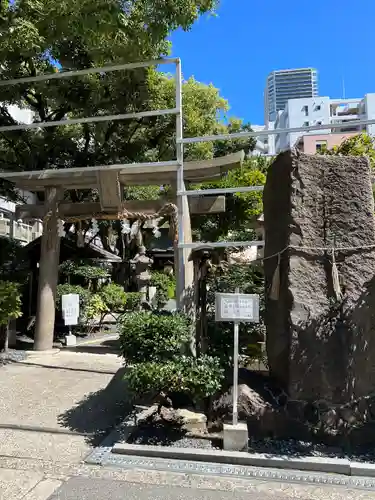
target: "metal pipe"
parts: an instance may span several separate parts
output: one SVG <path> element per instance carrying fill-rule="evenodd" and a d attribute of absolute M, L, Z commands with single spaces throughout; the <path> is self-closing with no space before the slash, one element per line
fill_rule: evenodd
<path fill-rule="evenodd" d="M 185 189 L 184 183 L 183 160 L 183 143 L 181 142 L 183 138 L 182 102 L 182 81 L 181 62 L 179 58 L 176 62 L 175 78 L 176 92 L 176 108 L 178 111 L 176 115 L 176 156 L 178 164 L 176 181 L 177 189 L 177 194 Z M 180 244 L 184 244 L 185 240 L 184 235 L 184 201 L 181 195 L 177 195 L 178 221 L 178 233 L 177 260 L 178 268 L 176 271 L 179 277 L 177 295 L 177 306 L 180 310 L 183 306 L 183 297 L 185 286 L 185 272 L 184 251 Z"/>
<path fill-rule="evenodd" d="M 265 245 L 265 241 L 241 241 L 237 242 L 225 241 L 218 242 L 199 242 L 180 244 L 177 246 L 180 248 L 196 249 L 215 248 L 224 248 L 237 247 L 256 246 L 260 247 Z"/>
<path fill-rule="evenodd" d="M 277 135 L 285 133 L 305 132 L 314 131 L 336 129 L 342 129 L 349 128 L 360 125 L 375 125 L 375 119 L 371 120 L 361 120 L 337 124 L 327 124 L 310 126 L 293 128 L 268 130 L 247 132 L 242 132 L 227 134 L 222 134 L 189 138 L 183 138 L 181 143 L 186 144 L 205 142 L 209 142 L 221 140 L 228 140 L 241 139 L 251 137 L 256 137 L 273 135 Z"/>
<path fill-rule="evenodd" d="M 203 190 L 202 189 L 198 190 L 191 190 L 178 192 L 177 195 L 182 196 L 190 196 L 213 195 L 223 194 L 236 193 L 240 193 L 251 192 L 262 191 L 264 188 L 264 186 L 246 186 L 248 187 L 225 188 L 219 188 Z"/>
<path fill-rule="evenodd" d="M 175 58 L 171 58 L 169 59 L 163 59 L 141 62 L 127 63 L 115 65 L 71 71 L 66 71 L 49 74 L 38 75 L 34 77 L 26 77 L 9 80 L 0 80 L 0 86 L 13 85 L 25 83 L 45 81 L 55 79 L 67 78 L 92 74 L 103 73 L 149 67 L 164 64 L 171 64 L 176 63 L 177 59 Z"/>
<path fill-rule="evenodd" d="M 164 115 L 177 114 L 177 108 L 172 109 L 159 110 L 140 112 L 111 115 L 107 115 L 64 120 L 26 124 L 4 126 L 0 126 L 0 132 L 14 131 L 21 130 L 52 127 L 73 125 L 85 123 L 93 123 L 109 121 L 114 121 L 140 118 Z"/>
<path fill-rule="evenodd" d="M 239 323 L 236 321 L 234 321 L 234 345 L 233 368 L 233 426 L 236 426 L 238 423 L 238 368 L 239 346 Z M 237 294 L 241 293 L 238 287 L 236 287 L 235 292 Z"/>

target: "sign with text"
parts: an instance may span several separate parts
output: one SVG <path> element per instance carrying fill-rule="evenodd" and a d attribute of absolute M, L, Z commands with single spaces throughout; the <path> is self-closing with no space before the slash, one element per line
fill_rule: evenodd
<path fill-rule="evenodd" d="M 79 316 L 79 294 L 66 294 L 62 296 L 62 313 L 65 325 L 77 325 Z"/>
<path fill-rule="evenodd" d="M 215 320 L 222 322 L 250 322 L 259 323 L 259 295 L 253 294 L 227 293 L 215 293 L 216 305 Z"/>

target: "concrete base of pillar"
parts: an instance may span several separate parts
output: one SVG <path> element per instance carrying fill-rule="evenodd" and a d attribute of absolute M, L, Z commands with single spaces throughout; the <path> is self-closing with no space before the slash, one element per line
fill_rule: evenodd
<path fill-rule="evenodd" d="M 247 451 L 248 447 L 248 428 L 246 423 L 239 423 L 235 425 L 231 424 L 224 424 L 223 431 L 223 449 L 229 451 Z"/>
<path fill-rule="evenodd" d="M 77 342 L 76 340 L 76 336 L 72 334 L 65 336 L 66 342 L 66 346 L 68 347 L 72 346 L 76 346 Z"/>

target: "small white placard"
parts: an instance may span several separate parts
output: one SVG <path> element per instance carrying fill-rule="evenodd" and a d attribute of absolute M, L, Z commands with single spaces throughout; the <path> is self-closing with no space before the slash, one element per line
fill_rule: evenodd
<path fill-rule="evenodd" d="M 77 325 L 79 316 L 79 294 L 67 294 L 62 296 L 62 313 L 65 325 Z"/>
<path fill-rule="evenodd" d="M 222 322 L 226 321 L 229 322 L 250 322 L 259 323 L 259 295 L 255 294 L 218 293 L 215 294 L 216 303 L 215 320 Z"/>

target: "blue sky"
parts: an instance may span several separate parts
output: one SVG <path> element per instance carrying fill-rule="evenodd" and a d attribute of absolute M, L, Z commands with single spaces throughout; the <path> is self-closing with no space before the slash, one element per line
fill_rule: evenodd
<path fill-rule="evenodd" d="M 204 16 L 198 21 L 190 32 L 178 31 L 172 34 L 173 55 L 181 58 L 184 77 L 194 76 L 199 81 L 213 84 L 220 89 L 222 96 L 228 99 L 231 107 L 230 113 L 254 124 L 263 124 L 263 91 L 267 74 L 272 70 L 312 66 L 319 70 L 319 92 L 321 96 L 342 97 L 343 78 L 347 97 L 360 97 L 369 92 L 375 92 L 375 65 L 373 57 L 375 22 L 375 0 L 316 0 L 309 2 L 302 0 L 222 0 L 216 17 Z"/>

